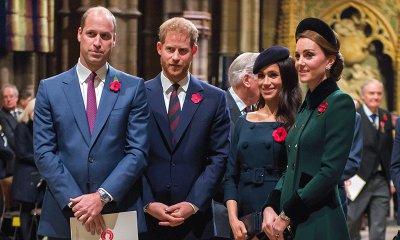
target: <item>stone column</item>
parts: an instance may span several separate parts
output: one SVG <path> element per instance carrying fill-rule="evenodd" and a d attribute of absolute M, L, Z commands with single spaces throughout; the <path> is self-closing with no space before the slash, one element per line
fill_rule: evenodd
<path fill-rule="evenodd" d="M 57 14 L 58 16 L 54 23 L 61 27 L 57 28 L 60 34 L 59 41 L 56 41 L 56 49 L 62 49 L 57 51 L 58 59 L 58 64 L 59 68 L 58 71 L 61 72 L 67 70 L 69 67 L 69 57 L 71 52 L 70 48 L 72 44 L 70 44 L 71 40 L 72 32 L 70 28 L 70 20 L 71 12 L 69 8 L 69 0 L 62 0 L 62 6 L 61 10 Z"/>
<path fill-rule="evenodd" d="M 240 0 L 240 11 L 239 15 L 240 19 L 240 25 L 239 30 L 240 28 L 239 52 L 259 52 L 259 36 L 260 14 L 259 10 L 260 6 L 260 0 Z"/>
<path fill-rule="evenodd" d="M 143 4 L 143 29 L 140 36 L 140 40 L 138 43 L 141 49 L 139 59 L 139 63 L 141 67 L 139 70 L 139 74 L 143 74 L 140 76 L 147 80 L 153 78 L 161 72 L 161 68 L 160 63 L 159 56 L 156 49 L 156 45 L 159 39 L 158 34 L 159 27 L 162 23 L 164 19 L 163 10 L 163 6 L 159 6 L 160 3 L 159 0 L 146 0 Z"/>
<path fill-rule="evenodd" d="M 197 11 L 183 11 L 183 17 L 193 22 L 197 28 L 199 32 L 198 45 L 198 49 L 197 53 L 194 58 L 192 65 L 191 73 L 201 80 L 208 81 L 208 45 L 209 39 L 211 35 L 211 26 L 210 28 L 211 20 L 211 15 L 209 12 Z"/>
<path fill-rule="evenodd" d="M 138 11 L 137 4 L 137 0 L 125 0 L 127 1 L 110 0 L 109 3 L 108 9 L 113 13 L 116 18 L 117 24 L 117 43 L 110 58 L 110 63 L 115 67 L 121 70 L 130 74 L 137 75 L 137 51 L 138 17 L 142 14 Z"/>
<path fill-rule="evenodd" d="M 239 4 L 238 0 L 222 0 L 221 28 L 221 36 L 220 53 L 223 55 L 235 55 L 239 51 L 238 46 L 239 39 L 238 36 L 239 23 L 240 19 L 238 15 Z"/>

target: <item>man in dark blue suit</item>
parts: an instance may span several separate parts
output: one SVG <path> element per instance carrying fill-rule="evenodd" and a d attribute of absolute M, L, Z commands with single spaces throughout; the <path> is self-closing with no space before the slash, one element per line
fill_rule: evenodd
<path fill-rule="evenodd" d="M 229 151 L 229 136 L 230 120 L 224 92 L 217 88 L 199 80 L 189 73 L 189 68 L 197 49 L 198 32 L 194 24 L 183 18 L 172 18 L 163 23 L 160 28 L 157 50 L 161 60 L 162 72 L 153 79 L 146 83 L 149 106 L 151 110 L 149 133 L 150 144 L 149 159 L 149 164 L 144 176 L 144 209 L 146 213 L 148 232 L 142 239 L 161 239 L 165 240 L 194 239 L 212 238 L 213 232 L 210 224 L 212 216 L 210 206 L 211 199 L 223 176 Z"/>
<path fill-rule="evenodd" d="M 348 202 L 347 195 L 345 185 L 347 180 L 348 180 L 356 174 L 360 166 L 361 158 L 362 156 L 363 140 L 361 124 L 361 118 L 360 114 L 356 112 L 355 125 L 355 129 L 351 148 L 348 159 L 345 166 L 344 171 L 341 178 L 343 180 L 338 184 L 339 195 L 344 213 L 347 218 Z"/>
<path fill-rule="evenodd" d="M 238 56 L 232 63 L 229 68 L 228 72 L 229 82 L 231 86 L 226 92 L 227 100 L 230 112 L 231 122 L 231 133 L 232 135 L 237 118 L 246 112 L 254 110 L 251 108 L 257 103 L 260 94 L 259 89 L 257 76 L 253 72 L 253 66 L 256 59 L 259 53 L 246 52 Z"/>
<path fill-rule="evenodd" d="M 395 135 L 392 152 L 391 159 L 391 163 L 390 168 L 391 178 L 396 189 L 397 199 L 397 203 L 399 207 L 400 205 L 399 206 L 400 198 L 400 118 L 397 118 L 395 126 Z M 400 225 L 400 214 L 397 214 L 397 224 Z M 400 231 L 399 231 L 396 239 L 400 239 Z"/>
<path fill-rule="evenodd" d="M 80 57 L 76 66 L 64 73 L 40 82 L 36 101 L 34 123 L 34 148 L 35 162 L 41 174 L 45 178 L 47 185 L 38 232 L 41 235 L 45 235 L 52 239 L 70 239 L 69 217 L 76 216 L 91 234 L 100 234 L 105 227 L 101 213 L 110 213 L 134 210 L 138 210 L 138 231 L 144 230 L 144 215 L 141 201 L 142 173 L 147 164 L 148 146 L 147 134 L 149 115 L 143 79 L 135 77 L 114 69 L 107 62 L 116 41 L 116 21 L 111 12 L 102 6 L 88 9 L 84 14 L 77 35 L 80 46 Z"/>

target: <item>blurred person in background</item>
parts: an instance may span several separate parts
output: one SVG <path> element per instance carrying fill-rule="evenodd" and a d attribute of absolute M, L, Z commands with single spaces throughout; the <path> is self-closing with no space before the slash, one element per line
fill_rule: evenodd
<path fill-rule="evenodd" d="M 42 199 L 44 192 L 44 188 L 43 181 L 34 162 L 33 147 L 33 123 L 35 99 L 32 99 L 27 105 L 20 118 L 21 120 L 18 124 L 15 131 L 15 138 L 17 142 L 15 154 L 16 154 L 16 162 L 11 191 L 11 195 L 12 199 L 20 203 L 21 207 L 20 217 L 21 221 L 20 232 L 21 230 L 21 239 L 26 240 L 33 239 L 37 236 L 30 235 L 29 229 L 32 217 L 31 212 L 33 209 L 41 204 Z"/>

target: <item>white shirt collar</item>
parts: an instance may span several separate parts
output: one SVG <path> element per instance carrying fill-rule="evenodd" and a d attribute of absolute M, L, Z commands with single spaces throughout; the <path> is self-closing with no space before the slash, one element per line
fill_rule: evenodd
<path fill-rule="evenodd" d="M 81 84 L 86 81 L 91 73 L 91 70 L 90 70 L 83 65 L 82 64 L 80 61 L 80 58 L 79 58 L 76 69 L 79 80 L 80 85 Z M 97 76 L 96 79 L 100 79 L 101 82 L 104 82 L 106 77 L 109 65 L 107 62 L 106 64 L 96 71 Z"/>
<path fill-rule="evenodd" d="M 233 98 L 240 111 L 243 111 L 247 106 L 240 98 L 235 92 L 231 86 L 228 91 L 229 91 Z"/>
<path fill-rule="evenodd" d="M 368 117 L 372 114 L 374 113 L 364 104 L 362 106 L 364 111 Z"/>
<path fill-rule="evenodd" d="M 371 117 L 370 117 L 373 113 L 364 103 L 362 106 L 364 111 L 369 118 L 371 122 L 372 121 Z M 377 121 L 378 118 L 379 120 L 379 116 L 378 111 L 376 114 L 377 116 L 375 121 Z"/>
<path fill-rule="evenodd" d="M 174 83 L 167 78 L 163 73 L 162 71 L 161 73 L 161 85 L 162 83 L 163 92 L 167 93 L 172 91 L 172 87 L 171 87 Z M 188 73 L 188 75 L 182 79 L 183 80 L 178 81 L 178 85 L 179 84 L 181 89 L 185 92 L 187 92 L 188 87 L 190 80 L 190 73 Z"/>

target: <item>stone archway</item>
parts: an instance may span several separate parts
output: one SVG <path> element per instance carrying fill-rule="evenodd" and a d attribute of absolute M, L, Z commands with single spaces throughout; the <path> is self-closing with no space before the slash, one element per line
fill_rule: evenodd
<path fill-rule="evenodd" d="M 338 34 L 341 41 L 341 51 L 344 56 L 345 62 L 345 69 L 343 73 L 342 79 L 339 83 L 340 87 L 354 98 L 360 100 L 360 88 L 362 83 L 369 78 L 375 78 L 383 82 L 386 92 L 383 107 L 389 109 L 393 109 L 395 104 L 394 99 L 395 74 L 397 37 L 391 26 L 388 23 L 385 17 L 374 8 L 363 2 L 354 1 L 350 2 L 342 2 L 333 6 L 322 13 L 320 17 L 327 21 Z"/>

